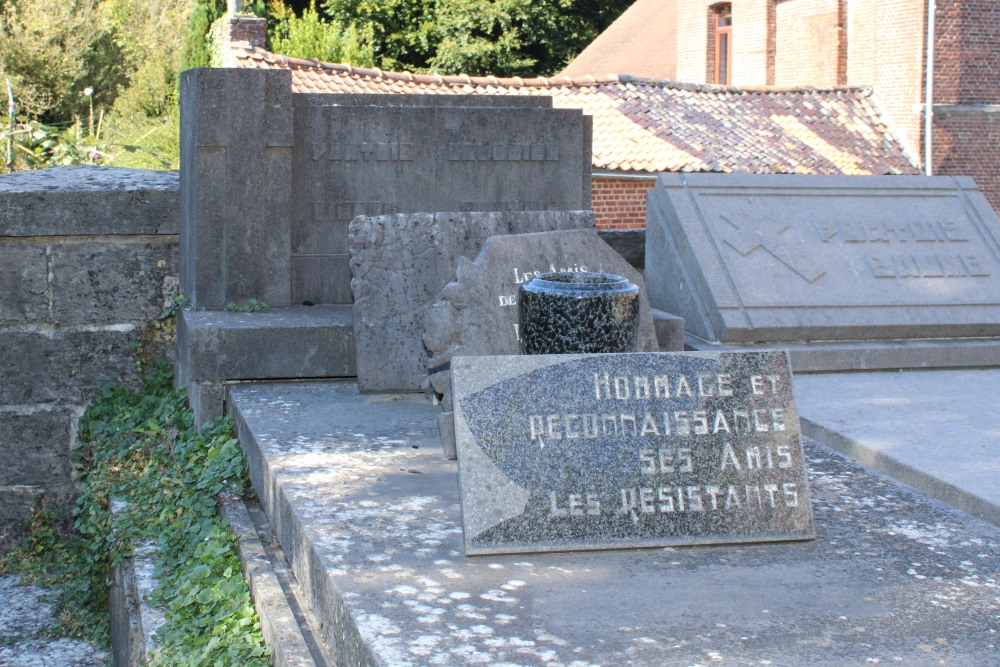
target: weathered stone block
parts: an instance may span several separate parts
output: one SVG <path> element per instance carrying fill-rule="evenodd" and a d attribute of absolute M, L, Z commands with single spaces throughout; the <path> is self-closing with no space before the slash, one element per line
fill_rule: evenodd
<path fill-rule="evenodd" d="M 355 101 L 346 104 L 337 96 L 296 96 L 295 170 L 293 176 L 292 252 L 296 258 L 306 258 L 293 280 L 301 291 L 293 292 L 292 302 L 335 303 L 344 296 L 345 288 L 329 278 L 322 292 L 314 271 L 318 258 L 340 258 L 348 252 L 348 225 L 355 217 L 402 213 L 457 211 L 579 210 L 590 206 L 589 135 L 586 119 L 576 111 L 549 109 L 536 102 L 512 103 L 489 98 L 440 96 L 351 96 Z"/>
<path fill-rule="evenodd" d="M 159 317 L 177 292 L 178 247 L 171 237 L 160 240 L 134 243 L 118 243 L 96 242 L 52 246 L 51 264 L 53 299 L 52 318 L 57 323 L 114 323 L 143 321 Z"/>
<path fill-rule="evenodd" d="M 4 486 L 0 485 L 0 554 L 18 546 L 27 534 L 27 525 L 34 503 L 44 495 L 43 487 L 22 485 Z"/>
<path fill-rule="evenodd" d="M 47 320 L 49 307 L 48 298 L 48 263 L 45 246 L 40 244 L 0 243 L 0 314 L 0 322 L 34 323 Z"/>
<path fill-rule="evenodd" d="M 355 375 L 354 348 L 350 309 L 346 306 L 317 306 L 277 309 L 254 313 L 184 310 L 178 316 L 177 329 L 179 382 L 185 384 L 204 381 L 321 377 L 346 377 Z"/>
<path fill-rule="evenodd" d="M 36 333 L 6 332 L 0 333 L 0 404 L 23 404 L 81 402 L 81 394 L 77 380 L 79 372 L 79 355 L 75 342 L 57 333 L 51 336 Z"/>
<path fill-rule="evenodd" d="M 200 429 L 208 422 L 217 420 L 224 415 L 225 401 L 225 384 L 220 382 L 191 382 L 186 384 L 188 403 L 194 418 L 194 424 Z"/>
<path fill-rule="evenodd" d="M 662 174 L 649 197 L 645 267 L 652 306 L 684 317 L 688 331 L 704 341 L 739 344 L 808 341 L 856 341 L 979 338 L 1000 336 L 1000 221 L 970 178 L 893 176 L 875 177 L 764 175 Z"/>
<path fill-rule="evenodd" d="M 58 330 L 44 333 L 17 332 L 13 331 L 0 332 L 0 404 L 23 405 L 42 403 L 79 404 L 90 400 L 88 393 L 107 380 L 114 380 L 132 384 L 137 379 L 132 350 L 134 333 L 130 331 L 87 331 Z"/>
<path fill-rule="evenodd" d="M 6 410 L 0 411 L 0 459 L 4 464 L 0 469 L 0 487 L 19 485 L 43 487 L 50 490 L 65 490 L 71 486 L 70 448 L 71 444 L 71 422 L 73 415 L 69 409 L 36 408 L 20 412 Z"/>
<path fill-rule="evenodd" d="M 593 229 L 593 213 L 583 211 L 540 211 L 534 212 L 409 214 L 374 217 L 359 217 L 351 225 L 352 286 L 355 298 L 353 310 L 358 359 L 358 380 L 362 391 L 418 391 L 427 388 L 427 362 L 429 357 L 423 346 L 424 315 L 445 285 L 454 279 L 458 257 L 477 256 L 483 244 L 489 236 L 572 229 Z"/>
<path fill-rule="evenodd" d="M 177 172 L 170 172 L 86 166 L 73 166 L 13 174 L 0 175 L 0 236 L 61 236 L 84 235 L 155 234 L 177 235 L 179 228 L 178 204 L 179 180 Z"/>
<path fill-rule="evenodd" d="M 292 171 L 292 113 L 289 71 L 197 69 L 182 73 L 181 89 L 182 237 L 181 284 L 183 293 L 198 307 L 223 308 L 230 302 L 240 304 L 255 298 L 278 308 L 290 305 L 290 206 Z"/>
<path fill-rule="evenodd" d="M 140 378 L 135 361 L 135 353 L 133 346 L 137 336 L 137 331 L 97 330 L 99 331 L 82 331 L 67 335 L 67 342 L 73 344 L 78 354 L 78 369 L 76 378 L 83 392 L 83 402 L 89 402 L 92 398 L 92 394 L 102 383 L 109 381 L 116 381 L 134 388 L 138 386 Z"/>
<path fill-rule="evenodd" d="M 681 351 L 685 350 L 684 335 L 684 319 L 675 315 L 658 310 L 652 309 L 652 318 L 660 351 Z"/>

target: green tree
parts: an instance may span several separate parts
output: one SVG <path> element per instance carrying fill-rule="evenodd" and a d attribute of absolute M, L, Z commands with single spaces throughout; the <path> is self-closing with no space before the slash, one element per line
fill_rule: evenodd
<path fill-rule="evenodd" d="M 446 73 L 496 74 L 510 76 L 550 75 L 559 71 L 588 44 L 630 4 L 629 0 L 437 0 L 433 31 L 436 43 L 435 55 L 430 59 L 431 68 Z"/>
<path fill-rule="evenodd" d="M 117 98 L 105 123 L 105 135 L 115 156 L 109 162 L 116 166 L 142 168 L 177 168 L 179 152 L 178 130 L 179 120 L 178 75 L 180 70 L 183 35 L 176 27 L 184 24 L 194 5 L 194 0 L 104 0 L 102 7 L 110 24 L 114 26 L 128 77 L 128 84 Z"/>
<path fill-rule="evenodd" d="M 323 7 L 328 16 L 342 26 L 352 27 L 360 34 L 368 37 L 372 54 L 376 65 L 386 70 L 426 70 L 434 53 L 435 41 L 432 34 L 435 0 L 325 0 Z"/>
<path fill-rule="evenodd" d="M 404 69 L 450 73 L 513 75 L 549 75 L 557 72 L 629 6 L 633 0 L 326 0 L 323 6 L 328 14 L 341 24 L 370 29 L 375 64 L 384 69 Z"/>
<path fill-rule="evenodd" d="M 115 40 L 114 30 L 106 24 L 95 0 L 7 0 L 0 4 L 0 78 L 9 77 L 21 115 L 51 123 L 71 120 L 75 116 L 86 116 L 92 103 L 99 108 L 108 106 L 117 96 L 126 79 L 121 63 L 121 51 Z M 89 87 L 93 96 L 83 94 Z"/>
<path fill-rule="evenodd" d="M 268 36 L 271 50 L 284 55 L 302 58 L 314 58 L 328 62 L 346 62 L 353 65 L 371 67 L 374 63 L 371 47 L 371 30 L 361 35 L 357 26 L 340 27 L 337 23 L 325 20 L 316 7 L 315 0 L 311 1 L 310 6 L 304 9 L 301 17 L 296 16 L 293 10 L 280 0 L 273 0 L 268 6 L 271 17 Z"/>

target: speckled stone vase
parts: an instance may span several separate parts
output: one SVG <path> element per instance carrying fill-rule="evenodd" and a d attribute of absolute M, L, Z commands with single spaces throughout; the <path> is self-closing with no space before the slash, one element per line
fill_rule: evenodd
<path fill-rule="evenodd" d="M 611 274 L 584 272 L 558 272 L 537 275 L 519 287 L 519 331 L 522 352 L 526 354 L 551 354 L 629 352 L 634 351 L 639 309 L 639 288 L 623 277 Z"/>

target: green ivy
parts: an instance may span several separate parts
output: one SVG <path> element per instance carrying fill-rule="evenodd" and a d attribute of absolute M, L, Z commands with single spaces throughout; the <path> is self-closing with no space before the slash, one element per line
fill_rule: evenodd
<path fill-rule="evenodd" d="M 152 601 L 166 611 L 166 623 L 157 632 L 160 645 L 151 662 L 164 665 L 267 665 L 269 656 L 239 563 L 234 537 L 226 521 L 217 513 L 216 497 L 220 492 L 250 493 L 246 462 L 228 418 L 196 430 L 183 392 L 172 388 L 172 368 L 162 360 L 144 377 L 141 389 L 136 392 L 114 382 L 104 384 L 79 421 L 80 447 L 76 454 L 83 469 L 82 496 L 76 511 L 77 538 L 61 539 L 40 514 L 31 538 L 4 561 L 7 569 L 23 572 L 51 570 L 77 589 L 63 591 L 60 619 L 65 629 L 80 628 L 76 635 L 102 645 L 108 644 L 107 580 L 110 569 L 130 555 L 137 542 L 154 541 L 159 547 L 159 587 Z M 68 554 L 55 563 L 44 562 L 44 550 Z M 42 583 L 60 583 L 38 577 Z M 119 501 L 112 513 L 111 500 Z"/>

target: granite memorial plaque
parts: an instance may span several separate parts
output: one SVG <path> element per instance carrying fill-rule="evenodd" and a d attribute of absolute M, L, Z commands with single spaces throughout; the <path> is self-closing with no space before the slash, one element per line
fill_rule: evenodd
<path fill-rule="evenodd" d="M 519 286 L 538 274 L 559 271 L 587 271 L 621 275 L 640 288 L 639 327 L 636 340 L 636 351 L 659 351 L 642 275 L 593 231 L 582 229 L 492 237 L 487 240 L 475 261 L 463 256 L 458 259 L 455 282 L 450 283 L 442 290 L 433 306 L 427 310 L 423 342 L 431 354 L 427 364 L 433 387 L 438 394 L 446 395 L 450 383 L 449 362 L 453 356 L 515 355 L 520 353 L 517 298 Z"/>
<path fill-rule="evenodd" d="M 972 339 L 1000 336 L 1000 221 L 970 178 L 891 176 L 870 177 L 763 175 L 663 174 L 650 194 L 647 217 L 646 278 L 651 306 L 685 317 L 688 332 L 708 343 L 750 344 L 801 341 L 908 341 L 930 339 Z"/>
<path fill-rule="evenodd" d="M 452 368 L 464 545 L 466 555 L 811 539 L 813 535 L 809 490 L 805 470 L 786 352 L 715 353 L 691 352 L 582 355 L 455 357 Z"/>
<path fill-rule="evenodd" d="M 405 214 L 356 218 L 350 228 L 352 286 L 354 293 L 353 313 L 359 387 L 366 392 L 395 391 L 423 391 L 428 387 L 427 352 L 422 341 L 425 311 L 433 305 L 442 289 L 454 278 L 458 257 L 476 255 L 490 236 L 541 231 L 594 229 L 593 213 L 588 211 L 541 211 L 536 212 Z"/>

